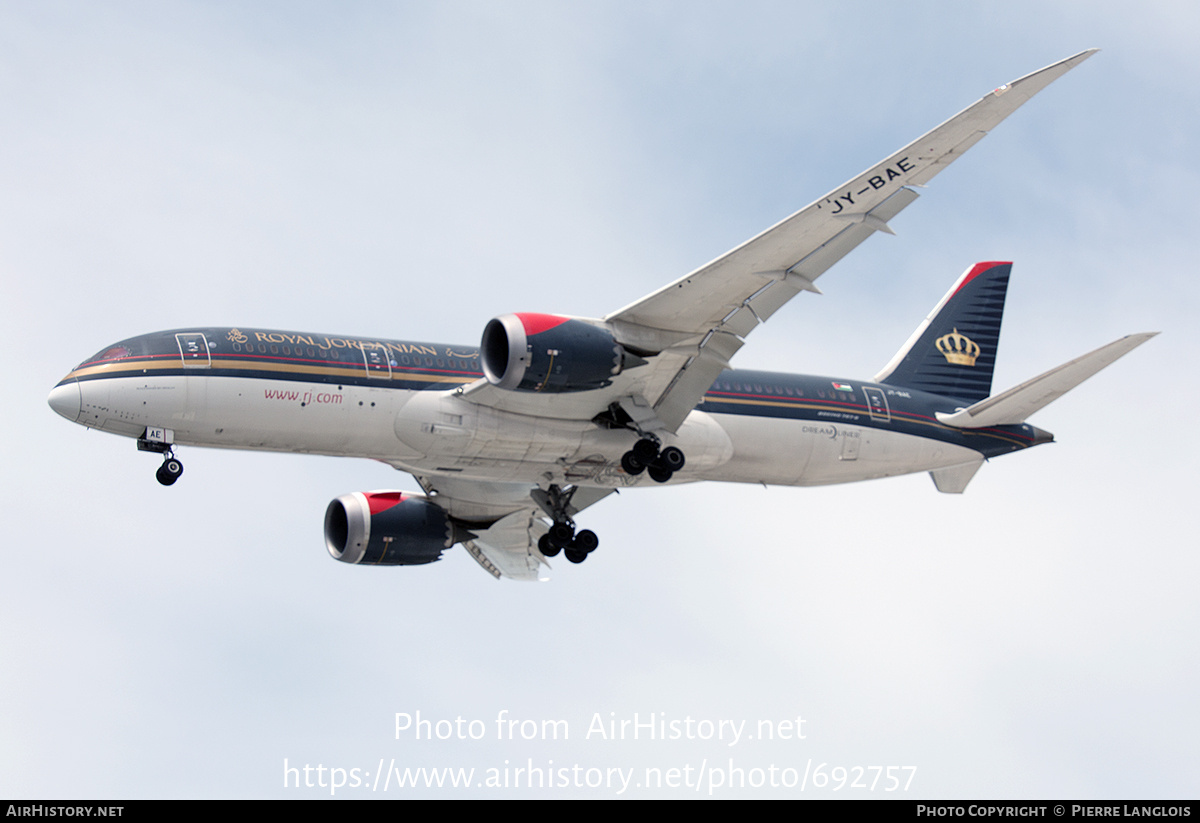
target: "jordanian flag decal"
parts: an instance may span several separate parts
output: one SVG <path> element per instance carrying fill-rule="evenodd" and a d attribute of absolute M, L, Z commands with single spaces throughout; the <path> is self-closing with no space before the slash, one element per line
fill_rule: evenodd
<path fill-rule="evenodd" d="M 853 392 L 853 387 L 849 384 L 838 382 L 832 382 L 833 388 L 839 391 L 848 392 Z"/>

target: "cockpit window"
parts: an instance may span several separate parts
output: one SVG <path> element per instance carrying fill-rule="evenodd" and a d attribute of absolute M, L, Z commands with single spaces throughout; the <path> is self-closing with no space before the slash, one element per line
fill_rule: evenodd
<path fill-rule="evenodd" d="M 128 357 L 132 354 L 131 350 L 127 347 L 122 345 L 116 345 L 104 350 L 81 363 L 80 366 L 102 362 L 114 361 Z"/>

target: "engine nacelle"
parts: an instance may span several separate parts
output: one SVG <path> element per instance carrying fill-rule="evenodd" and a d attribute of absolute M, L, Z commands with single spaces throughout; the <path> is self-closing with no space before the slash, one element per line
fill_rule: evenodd
<path fill-rule="evenodd" d="M 623 370 L 647 362 L 640 357 L 624 349 L 607 329 L 581 320 L 547 314 L 518 313 L 502 315 L 488 322 L 484 331 L 480 348 L 483 370 L 490 383 L 508 390 L 557 393 L 595 389 L 608 385 L 613 377 Z"/>
<path fill-rule="evenodd" d="M 382 565 L 412 565 L 429 563 L 439 560 L 443 551 L 469 536 L 457 529 L 444 510 L 423 496 L 396 491 L 352 492 L 337 498 L 327 506 L 324 529 L 326 545 L 331 555 L 339 561 L 355 564 Z"/>

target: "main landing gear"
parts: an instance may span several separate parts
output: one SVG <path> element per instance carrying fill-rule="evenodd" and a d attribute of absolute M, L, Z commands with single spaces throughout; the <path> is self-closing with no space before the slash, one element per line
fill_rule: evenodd
<path fill-rule="evenodd" d="M 651 479 L 659 483 L 667 483 L 685 464 L 685 455 L 679 448 L 672 446 L 661 448 L 661 440 L 652 432 L 654 428 L 663 428 L 648 403 L 630 397 L 618 402 L 611 403 L 607 409 L 592 419 L 594 423 L 605 429 L 627 429 L 637 434 L 639 438 L 630 450 L 623 454 L 620 463 L 626 474 L 636 476 L 647 470 Z"/>
<path fill-rule="evenodd" d="M 582 563 L 598 546 L 599 540 L 594 532 L 586 529 L 576 532 L 574 523 L 568 513 L 571 498 L 575 491 L 575 486 L 565 490 L 556 485 L 551 485 L 547 491 L 535 490 L 534 497 L 536 501 L 553 519 L 553 523 L 547 533 L 539 537 L 538 548 L 545 557 L 554 557 L 564 550 L 567 560 L 575 564 Z"/>
<path fill-rule="evenodd" d="M 165 486 L 172 486 L 183 473 L 183 466 L 181 461 L 175 457 L 173 447 L 170 443 L 161 440 L 153 439 L 143 436 L 137 440 L 138 451 L 146 451 L 163 454 L 163 462 L 157 471 L 155 476 L 159 483 Z"/>
<path fill-rule="evenodd" d="M 564 548 L 566 559 L 573 563 L 582 563 L 592 551 L 598 547 L 598 538 L 593 531 L 585 529 L 576 533 L 573 524 L 565 521 L 560 521 L 553 524 L 548 533 L 539 537 L 538 548 L 545 557 L 556 557 Z"/>
<path fill-rule="evenodd" d="M 635 443 L 632 449 L 623 454 L 621 461 L 622 469 L 631 476 L 637 476 L 647 469 L 651 479 L 659 483 L 667 483 L 676 471 L 682 469 L 685 464 L 684 454 L 678 447 L 670 446 L 660 450 L 658 441 L 648 436 L 644 436 Z"/>

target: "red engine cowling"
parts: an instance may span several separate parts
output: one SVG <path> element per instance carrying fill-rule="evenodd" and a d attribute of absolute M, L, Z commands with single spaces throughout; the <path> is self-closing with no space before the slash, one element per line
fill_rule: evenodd
<path fill-rule="evenodd" d="M 487 379 L 494 385 L 509 390 L 559 393 L 595 389 L 608 385 L 613 377 L 623 370 L 647 362 L 618 344 L 608 329 L 582 320 L 547 314 L 519 313 L 502 315 L 490 321 L 485 328 L 480 347 L 482 366 Z"/>
<path fill-rule="evenodd" d="M 443 509 L 422 495 L 393 491 L 352 492 L 337 498 L 327 506 L 324 529 L 326 545 L 331 555 L 339 561 L 355 564 L 378 565 L 413 565 L 429 563 L 440 559 L 442 552 L 467 536 L 458 529 Z"/>

